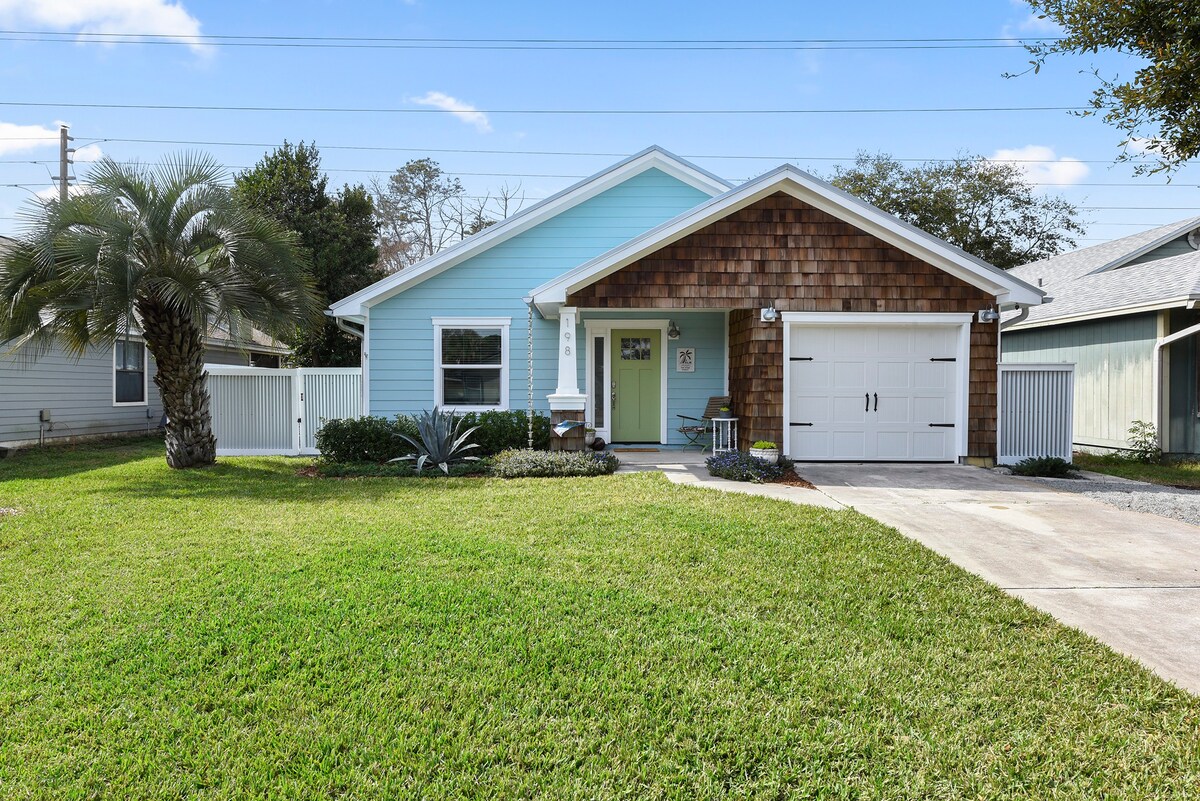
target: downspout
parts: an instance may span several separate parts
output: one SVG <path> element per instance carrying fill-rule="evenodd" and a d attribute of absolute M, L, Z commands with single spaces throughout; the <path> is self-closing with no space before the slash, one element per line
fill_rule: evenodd
<path fill-rule="evenodd" d="M 360 379 L 360 411 L 367 409 L 369 388 L 367 384 L 367 371 L 361 367 L 369 356 L 362 350 L 365 343 L 365 326 L 359 326 L 344 319 L 333 315 L 330 311 L 326 309 L 325 314 L 333 319 L 338 329 L 360 339 L 360 368 L 361 372 Z"/>
<path fill-rule="evenodd" d="M 1026 320 L 1030 311 L 1030 306 L 1025 305 L 1018 306 L 1019 312 L 1016 316 L 1002 322 L 999 330 L 1003 331 Z"/>
<path fill-rule="evenodd" d="M 1196 324 L 1173 334 L 1159 338 L 1154 347 L 1152 357 L 1152 420 L 1160 448 L 1164 445 L 1164 437 L 1161 424 L 1162 387 L 1161 383 L 1162 363 L 1161 365 L 1162 350 L 1166 345 L 1200 332 L 1200 324 Z"/>

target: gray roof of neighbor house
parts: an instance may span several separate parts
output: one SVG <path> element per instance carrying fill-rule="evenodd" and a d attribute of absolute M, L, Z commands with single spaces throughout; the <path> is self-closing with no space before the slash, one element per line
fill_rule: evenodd
<path fill-rule="evenodd" d="M 1188 234 L 1200 228 L 1200 215 L 1115 240 L 1017 267 L 1009 271 L 1017 277 L 1046 291 L 1053 299 L 1051 303 L 1030 308 L 1027 316 L 1011 330 L 1063 321 L 1115 315 L 1185 304 L 1189 299 L 1200 298 L 1200 251 L 1185 244 Z"/>

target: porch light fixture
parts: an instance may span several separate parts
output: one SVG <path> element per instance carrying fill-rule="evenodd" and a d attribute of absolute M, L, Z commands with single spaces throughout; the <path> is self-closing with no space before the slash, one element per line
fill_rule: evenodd
<path fill-rule="evenodd" d="M 760 309 L 760 321 L 767 323 L 772 323 L 778 320 L 779 316 L 779 313 L 772 303 L 770 306 Z"/>
<path fill-rule="evenodd" d="M 987 323 L 994 322 L 1000 318 L 999 312 L 991 308 L 979 310 L 977 314 L 977 318 L 980 323 Z"/>
<path fill-rule="evenodd" d="M 680 330 L 675 321 L 670 319 L 668 322 L 667 337 L 671 340 L 677 340 L 680 336 Z"/>

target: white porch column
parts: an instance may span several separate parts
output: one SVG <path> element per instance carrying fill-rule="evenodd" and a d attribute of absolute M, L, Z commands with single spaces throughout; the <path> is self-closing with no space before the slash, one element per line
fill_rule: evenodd
<path fill-rule="evenodd" d="M 584 411 L 587 397 L 581 392 L 578 383 L 578 354 L 579 344 L 576 340 L 577 309 L 572 307 L 562 307 L 559 314 L 558 369 L 556 392 L 548 397 L 552 411 Z"/>

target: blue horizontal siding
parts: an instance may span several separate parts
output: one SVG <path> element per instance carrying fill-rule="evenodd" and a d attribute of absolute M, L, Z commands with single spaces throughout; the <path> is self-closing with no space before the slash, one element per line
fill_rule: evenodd
<path fill-rule="evenodd" d="M 433 317 L 511 317 L 509 364 L 509 408 L 526 409 L 528 392 L 528 310 L 522 299 L 530 290 L 709 199 L 706 194 L 658 170 L 650 169 L 377 305 L 369 309 L 369 401 L 371 414 L 388 416 L 431 408 L 434 402 Z M 558 321 L 534 318 L 534 407 L 547 412 L 547 396 L 556 389 Z"/>

